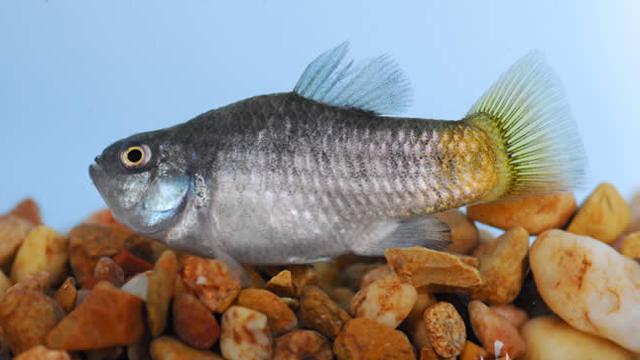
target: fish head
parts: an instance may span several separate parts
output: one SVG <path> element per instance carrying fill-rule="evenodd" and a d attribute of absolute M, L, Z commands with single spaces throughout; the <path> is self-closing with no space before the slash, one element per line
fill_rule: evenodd
<path fill-rule="evenodd" d="M 188 173 L 188 160 L 184 145 L 172 140 L 170 130 L 160 130 L 155 132 L 140 133 L 118 141 L 107 147 L 89 168 L 90 177 L 117 220 L 135 231 L 152 237 L 161 238 L 176 222 L 185 205 L 192 186 L 192 180 Z"/>

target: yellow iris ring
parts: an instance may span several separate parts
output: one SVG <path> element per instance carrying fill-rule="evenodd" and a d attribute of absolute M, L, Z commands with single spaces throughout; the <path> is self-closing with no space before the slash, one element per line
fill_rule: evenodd
<path fill-rule="evenodd" d="M 130 168 L 134 168 L 138 167 L 143 166 L 146 162 L 147 155 L 144 147 L 140 146 L 131 146 L 121 153 L 121 161 L 125 167 Z M 135 155 L 136 150 L 140 155 L 138 159 Z"/>

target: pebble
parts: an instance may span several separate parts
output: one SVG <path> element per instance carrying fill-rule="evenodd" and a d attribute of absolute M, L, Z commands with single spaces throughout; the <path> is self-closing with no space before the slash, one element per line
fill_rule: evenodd
<path fill-rule="evenodd" d="M 112 258 L 123 270 L 126 277 L 137 275 L 136 274 L 150 270 L 153 268 L 153 264 L 135 255 L 126 249 L 122 249 L 117 255 Z"/>
<path fill-rule="evenodd" d="M 348 322 L 339 334 L 334 343 L 334 351 L 338 360 L 350 360 L 354 359 L 363 360 L 375 360 L 379 359 L 392 360 L 415 360 L 414 350 L 405 334 L 368 318 L 357 318 Z"/>
<path fill-rule="evenodd" d="M 447 302 L 437 302 L 426 309 L 423 315 L 424 325 L 433 350 L 439 355 L 446 358 L 454 357 L 460 354 L 464 346 L 466 339 L 466 330 L 464 321 L 454 307 L 454 306 Z"/>
<path fill-rule="evenodd" d="M 218 339 L 220 334 L 220 329 L 216 319 L 209 310 L 197 297 L 187 292 L 183 292 L 176 295 L 172 305 L 173 321 L 173 328 L 177 336 L 187 344 L 199 349 L 207 349 L 212 347 Z"/>
<path fill-rule="evenodd" d="M 416 348 L 420 349 L 426 347 L 431 348 L 430 340 L 427 333 L 423 315 L 426 309 L 437 302 L 435 298 L 426 288 L 422 287 L 417 289 L 417 298 L 415 303 L 409 314 L 402 325 L 402 327 Z"/>
<path fill-rule="evenodd" d="M 144 301 L 147 299 L 148 285 L 149 279 L 151 275 L 151 270 L 146 272 L 137 274 L 128 280 L 121 288 L 121 290 L 137 297 Z"/>
<path fill-rule="evenodd" d="M 435 217 L 449 226 L 450 230 L 450 239 L 452 243 L 447 247 L 447 251 L 462 254 L 468 254 L 477 246 L 479 238 L 478 230 L 474 223 L 467 216 L 457 209 L 453 209 L 447 211 L 435 214 Z"/>
<path fill-rule="evenodd" d="M 142 302 L 139 298 L 118 289 L 108 282 L 103 281 L 94 286 L 87 298 L 68 315 L 47 335 L 46 344 L 49 348 L 71 350 L 77 350 L 100 349 L 115 346 L 133 344 L 140 340 L 144 332 L 144 325 L 142 317 Z"/>
<path fill-rule="evenodd" d="M 307 286 L 304 291 L 300 303 L 300 319 L 303 326 L 317 331 L 326 336 L 331 338 L 335 338 L 341 330 L 345 323 L 351 319 L 347 312 L 341 308 L 322 290 L 316 286 Z"/>
<path fill-rule="evenodd" d="M 130 236 L 130 232 L 114 227 L 109 227 L 91 224 L 83 224 L 72 229 L 69 234 L 69 258 L 72 270 L 79 284 L 83 285 L 93 277 L 95 267 L 101 257 L 105 256 L 110 257 L 117 255 L 123 248 L 125 239 Z"/>
<path fill-rule="evenodd" d="M 487 352 L 498 357 L 507 355 L 511 358 L 517 358 L 525 352 L 526 345 L 516 328 L 506 319 L 496 313 L 480 301 L 475 300 L 470 302 L 468 306 L 470 319 L 474 333 L 478 338 Z"/>
<path fill-rule="evenodd" d="M 194 360 L 223 360 L 223 358 L 213 352 L 194 349 L 174 338 L 167 336 L 163 336 L 153 340 L 150 345 L 150 355 L 153 360 L 187 360 L 185 359 Z"/>
<path fill-rule="evenodd" d="M 14 282 L 18 282 L 30 275 L 39 272 L 45 271 L 49 273 L 52 284 L 58 284 L 63 280 L 67 270 L 68 250 L 68 243 L 67 238 L 59 234 L 52 229 L 45 226 L 38 226 L 31 231 L 24 240 L 19 249 L 15 257 L 11 270 L 11 277 Z"/>
<path fill-rule="evenodd" d="M 151 274 L 148 279 L 148 286 L 146 299 L 147 321 L 148 326 L 153 337 L 157 337 L 164 331 L 166 324 L 168 315 L 169 304 L 172 298 L 178 270 L 178 262 L 175 253 L 170 250 L 166 250 L 156 262 Z"/>
<path fill-rule="evenodd" d="M 182 278 L 187 286 L 195 292 L 200 299 L 210 310 L 218 313 L 222 313 L 233 303 L 240 291 L 241 286 L 239 280 L 230 273 L 226 264 L 222 261 L 218 260 L 206 259 L 194 256 L 185 256 L 182 273 Z"/>
<path fill-rule="evenodd" d="M 12 283 L 10 279 L 6 277 L 6 275 L 2 271 L 0 268 L 0 298 L 8 288 L 11 287 Z"/>
<path fill-rule="evenodd" d="M 77 295 L 76 283 L 74 277 L 68 277 L 57 290 L 54 295 L 54 298 L 67 313 L 71 312 L 75 307 Z"/>
<path fill-rule="evenodd" d="M 51 350 L 41 345 L 37 345 L 39 346 L 34 347 L 29 350 L 22 353 L 13 359 L 16 360 L 69 360 L 71 359 L 69 355 L 66 351 L 56 350 Z"/>
<path fill-rule="evenodd" d="M 22 218 L 29 221 L 34 225 L 42 225 L 42 220 L 39 208 L 37 204 L 34 200 L 30 198 L 26 198 L 14 207 L 9 214 L 15 216 Z"/>
<path fill-rule="evenodd" d="M 402 279 L 411 282 L 416 288 L 427 285 L 442 285 L 456 288 L 467 289 L 480 285 L 482 283 L 482 279 L 477 268 L 468 264 L 458 256 L 448 253 L 429 249 L 421 247 L 410 247 L 406 248 L 393 248 L 385 250 L 385 256 L 389 264 L 398 276 Z"/>
<path fill-rule="evenodd" d="M 389 266 L 385 265 L 377 265 L 371 269 L 366 272 L 360 279 L 359 286 L 356 290 L 366 288 L 370 284 L 378 280 L 388 276 L 396 276 L 394 271 Z"/>
<path fill-rule="evenodd" d="M 268 324 L 268 320 L 267 316 L 257 311 L 247 308 L 239 306 L 231 306 L 225 312 L 222 318 L 222 328 L 220 340 L 220 347 L 223 357 L 228 360 L 251 360 L 270 359 L 272 354 L 272 341 Z"/>
<path fill-rule="evenodd" d="M 470 341 L 466 341 L 463 349 L 459 357 L 459 360 L 480 360 L 489 359 L 489 356 L 485 349 Z"/>
<path fill-rule="evenodd" d="M 290 270 L 282 270 L 270 279 L 266 284 L 265 288 L 270 291 L 280 296 L 289 297 L 296 297 L 296 291 L 295 287 L 293 283 L 293 276 Z"/>
<path fill-rule="evenodd" d="M 493 311 L 507 320 L 511 323 L 514 327 L 519 328 L 525 323 L 526 323 L 529 318 L 526 312 L 512 304 L 506 304 L 504 305 L 494 305 L 490 307 Z"/>
<path fill-rule="evenodd" d="M 602 183 L 592 192 L 577 213 L 566 230 L 575 234 L 588 236 L 602 241 L 606 243 L 612 243 L 622 234 L 631 222 L 631 209 L 624 199 L 613 185 L 606 183 Z"/>
<path fill-rule="evenodd" d="M 108 281 L 116 287 L 120 287 L 124 284 L 125 276 L 123 269 L 110 257 L 101 257 L 98 261 L 94 270 L 93 276 L 85 282 L 85 288 L 90 289 L 96 284 L 101 281 Z"/>
<path fill-rule="evenodd" d="M 526 258 L 529 248 L 529 235 L 525 229 L 521 227 L 517 227 L 507 231 L 496 240 L 489 249 L 479 256 L 479 270 L 483 280 L 482 284 L 472 289 L 472 298 L 488 302 L 492 304 L 507 304 L 511 302 L 516 298 L 522 287 L 524 279 Z"/>
<path fill-rule="evenodd" d="M 20 246 L 34 227 L 34 225 L 29 221 L 19 217 L 10 215 L 5 217 L 0 217 L 0 239 L 3 239 L 0 242 L 0 266 L 4 267 L 12 262 Z"/>
<path fill-rule="evenodd" d="M 575 196 L 571 193 L 555 193 L 557 194 L 539 195 L 528 195 L 500 201 L 496 202 L 473 205 L 467 208 L 467 216 L 472 219 L 482 223 L 506 230 L 516 227 L 522 227 L 531 234 L 538 234 L 544 231 L 555 228 L 562 228 L 568 221 L 574 213 L 576 209 L 576 201 Z"/>
<path fill-rule="evenodd" d="M 622 241 L 620 248 L 620 252 L 624 255 L 633 259 L 640 260 L 640 231 L 638 232 L 633 232 L 625 236 Z"/>
<path fill-rule="evenodd" d="M 261 289 L 245 289 L 240 292 L 237 301 L 238 305 L 255 310 L 264 314 L 267 316 L 269 325 L 273 335 L 282 334 L 296 327 L 297 323 L 296 316 L 286 303 L 273 293 L 269 291 Z"/>
<path fill-rule="evenodd" d="M 529 321 L 522 327 L 522 333 L 527 345 L 527 351 L 522 360 L 571 359 L 582 359 L 631 360 L 635 357 L 628 351 L 608 340 L 576 330 L 557 318 L 548 316 L 536 318 Z"/>
<path fill-rule="evenodd" d="M 598 240 L 558 230 L 551 230 L 540 235 L 533 245 L 530 255 L 530 263 L 539 292 L 546 303 L 555 313 L 576 329 L 607 338 L 632 351 L 640 352 L 640 275 L 640 264 L 622 255 L 609 246 Z"/>
<path fill-rule="evenodd" d="M 368 318 L 395 329 L 409 314 L 417 299 L 417 293 L 415 288 L 411 284 L 401 281 L 399 277 L 394 274 L 383 277 L 374 281 L 367 286 L 361 289 L 354 297 L 351 302 L 350 311 L 353 316 L 357 318 L 362 317 Z"/>
<path fill-rule="evenodd" d="M 330 345 L 326 338 L 314 331 L 308 330 L 294 330 L 276 339 L 272 360 L 297 360 L 301 359 L 310 360 L 329 360 L 333 359 L 333 353 Z"/>
<path fill-rule="evenodd" d="M 46 295 L 33 284 L 18 283 L 7 290 L 4 296 L 0 298 L 0 324 L 4 341 L 15 354 L 21 353 L 35 346 L 44 344 L 46 336 L 64 316 L 64 311 L 55 300 Z"/>

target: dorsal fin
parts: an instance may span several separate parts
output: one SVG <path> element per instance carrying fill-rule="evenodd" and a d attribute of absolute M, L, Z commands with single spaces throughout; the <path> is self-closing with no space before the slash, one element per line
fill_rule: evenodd
<path fill-rule="evenodd" d="M 349 42 L 344 42 L 336 47 L 323 53 L 309 64 L 295 86 L 294 92 L 306 98 L 338 107 L 353 108 L 380 114 L 397 114 L 406 109 L 410 103 L 411 97 L 411 89 L 410 84 L 395 61 L 385 54 L 359 62 L 355 66 L 353 60 L 343 63 L 349 50 Z"/>

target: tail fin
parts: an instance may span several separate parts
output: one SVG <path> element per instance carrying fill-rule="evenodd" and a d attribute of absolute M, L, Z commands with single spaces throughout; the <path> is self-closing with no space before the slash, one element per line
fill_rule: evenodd
<path fill-rule="evenodd" d="M 494 140 L 498 151 L 501 176 L 499 185 L 495 189 L 484 201 L 491 201 L 505 196 L 536 193 L 544 193 L 570 190 L 581 185 L 584 177 L 586 164 L 583 148 L 575 125 L 570 115 L 569 108 L 559 81 L 540 53 L 532 52 L 522 58 L 509 68 L 487 92 L 476 102 L 467 115 L 466 121 L 486 131 Z"/>

